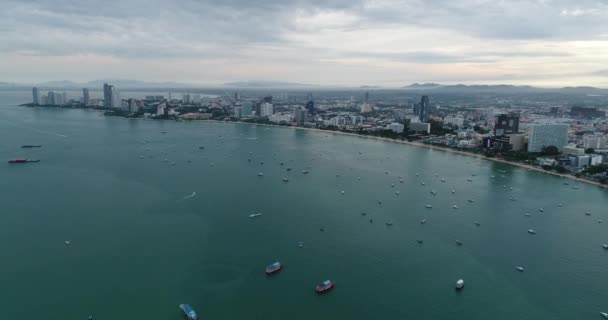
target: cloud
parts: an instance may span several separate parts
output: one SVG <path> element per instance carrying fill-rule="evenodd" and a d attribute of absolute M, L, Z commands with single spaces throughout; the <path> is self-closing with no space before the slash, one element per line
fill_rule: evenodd
<path fill-rule="evenodd" d="M 70 66 L 69 61 L 111 61 L 122 64 L 114 76 L 123 78 L 136 71 L 144 76 L 161 73 L 169 74 L 178 65 L 182 74 L 202 75 L 211 69 L 219 81 L 239 80 L 252 76 L 257 79 L 290 76 L 288 68 L 297 69 L 304 79 L 273 79 L 314 83 L 323 80 L 334 82 L 368 81 L 371 74 L 378 81 L 395 78 L 396 71 L 411 70 L 412 76 L 423 75 L 436 64 L 438 69 L 431 71 L 435 79 L 419 79 L 435 81 L 458 78 L 456 72 L 472 72 L 460 77 L 483 79 L 495 78 L 505 74 L 530 75 L 531 79 L 551 75 L 553 68 L 580 68 L 589 75 L 608 60 L 605 56 L 608 41 L 605 24 L 608 19 L 608 2 L 604 0 L 532 0 L 510 1 L 480 0 L 261 0 L 185 0 L 177 1 L 155 0 L 107 0 L 102 2 L 85 0 L 49 0 L 27 1 L 5 0 L 0 13 L 0 73 L 9 78 L 29 73 L 34 78 L 36 70 L 17 73 L 10 62 L 40 61 L 38 77 L 84 74 L 77 66 Z M 61 61 L 64 71 L 48 75 L 42 73 L 46 62 Z M 154 65 L 160 70 L 154 72 L 137 69 L 135 65 L 144 66 Z M 317 77 L 318 72 L 333 72 L 331 77 Z M 187 64 L 194 66 L 185 71 Z"/>

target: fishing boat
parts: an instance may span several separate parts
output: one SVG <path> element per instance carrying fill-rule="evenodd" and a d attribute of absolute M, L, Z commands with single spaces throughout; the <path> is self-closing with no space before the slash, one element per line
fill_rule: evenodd
<path fill-rule="evenodd" d="M 277 261 L 273 263 L 267 266 L 266 265 L 265 272 L 268 276 L 269 275 L 279 271 L 282 267 L 282 264 L 278 261 Z"/>
<path fill-rule="evenodd" d="M 318 293 L 322 293 L 326 292 L 330 290 L 334 287 L 334 282 L 330 280 L 326 280 L 320 283 L 315 287 L 315 291 Z"/>
<path fill-rule="evenodd" d="M 39 148 L 43 146 L 40 145 L 22 145 L 21 148 Z"/>
<path fill-rule="evenodd" d="M 517 266 L 516 269 L 517 270 L 521 272 L 524 272 L 525 270 L 523 267 L 519 266 Z"/>
<path fill-rule="evenodd" d="M 179 306 L 188 320 L 197 320 L 198 318 L 196 313 L 192 307 L 190 305 L 186 304 L 180 304 Z"/>
<path fill-rule="evenodd" d="M 464 280 L 462 279 L 458 279 L 460 280 L 457 280 L 455 288 L 458 290 L 459 290 L 463 289 L 464 285 Z"/>
<path fill-rule="evenodd" d="M 8 163 L 13 163 L 11 164 L 18 163 L 27 163 L 34 162 L 38 162 L 41 160 L 35 160 L 24 158 L 13 158 L 15 159 L 10 159 L 9 158 Z"/>

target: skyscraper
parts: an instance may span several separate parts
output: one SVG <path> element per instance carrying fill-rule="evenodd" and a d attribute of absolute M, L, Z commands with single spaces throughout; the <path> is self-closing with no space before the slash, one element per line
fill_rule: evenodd
<path fill-rule="evenodd" d="M 554 146 L 558 148 L 561 151 L 564 146 L 568 144 L 568 135 L 569 125 L 565 124 L 537 124 L 529 126 L 528 131 L 528 152 L 542 152 L 543 147 Z"/>
<path fill-rule="evenodd" d="M 419 117 L 420 122 L 424 123 L 428 122 L 429 118 L 430 108 L 430 104 L 428 96 L 424 95 L 426 96 L 422 96 L 420 103 L 414 105 L 414 114 Z"/>
<path fill-rule="evenodd" d="M 62 100 L 63 104 L 66 104 L 68 101 L 67 97 L 67 93 L 65 92 L 63 92 L 62 95 Z"/>
<path fill-rule="evenodd" d="M 366 90 L 364 98 L 364 102 L 367 103 L 369 102 L 369 92 L 367 91 Z"/>
<path fill-rule="evenodd" d="M 512 113 L 514 114 L 505 114 L 497 115 L 495 118 L 494 132 L 495 136 L 500 136 L 510 134 L 514 134 L 518 133 L 519 129 L 519 123 L 520 115 Z"/>
<path fill-rule="evenodd" d="M 267 102 L 263 102 L 260 107 L 260 116 L 265 117 L 269 116 L 274 114 L 274 108 L 272 104 Z"/>
<path fill-rule="evenodd" d="M 110 109 L 112 104 L 112 90 L 113 86 L 109 85 L 106 83 L 105 82 L 103 87 L 104 95 L 104 108 Z"/>
<path fill-rule="evenodd" d="M 234 95 L 234 99 L 236 103 L 237 102 L 240 100 L 240 95 L 238 91 L 236 91 Z"/>
<path fill-rule="evenodd" d="M 53 91 L 49 91 L 47 95 L 47 104 L 50 105 L 55 105 L 55 95 Z"/>
<path fill-rule="evenodd" d="M 38 89 L 37 87 L 33 87 L 32 90 L 33 100 L 33 104 L 39 105 L 39 94 Z"/>
<path fill-rule="evenodd" d="M 315 113 L 315 104 L 314 102 L 312 93 L 308 93 L 307 97 L 307 101 L 305 107 L 305 108 L 310 115 L 311 113 L 311 115 Z"/>
<path fill-rule="evenodd" d="M 294 118 L 296 123 L 300 124 L 305 122 L 306 120 L 306 109 L 300 108 L 302 107 L 297 107 L 294 111 Z"/>
<path fill-rule="evenodd" d="M 83 88 L 83 102 L 85 106 L 88 106 L 90 101 L 89 91 L 88 88 Z"/>

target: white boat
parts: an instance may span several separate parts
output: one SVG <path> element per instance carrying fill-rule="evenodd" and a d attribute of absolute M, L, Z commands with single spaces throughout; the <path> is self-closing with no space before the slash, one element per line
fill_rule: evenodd
<path fill-rule="evenodd" d="M 604 312 L 600 312 L 600 315 L 604 317 L 606 319 L 608 319 L 608 313 Z"/>
<path fill-rule="evenodd" d="M 560 203 L 561 204 L 557 204 L 558 207 L 562 207 L 564 205 Z"/>
<path fill-rule="evenodd" d="M 289 180 L 289 178 L 287 177 L 283 177 L 282 180 L 284 182 L 288 182 Z"/>
<path fill-rule="evenodd" d="M 608 244 L 603 244 L 602 247 L 607 250 L 608 250 Z"/>
<path fill-rule="evenodd" d="M 298 247 L 302 248 L 304 245 L 304 243 L 303 242 L 299 242 L 298 245 Z"/>
<path fill-rule="evenodd" d="M 435 192 L 437 191 L 432 190 L 429 192 L 434 195 L 438 194 Z"/>
<path fill-rule="evenodd" d="M 259 172 L 257 175 L 261 177 L 262 176 L 264 176 L 264 173 L 263 172 Z"/>
<path fill-rule="evenodd" d="M 344 195 L 345 193 L 344 189 L 343 191 L 342 189 L 341 194 Z"/>
<path fill-rule="evenodd" d="M 255 214 L 251 214 L 250 213 L 249 218 L 256 218 L 261 216 L 263 214 L 261 213 L 253 213 Z"/>
<path fill-rule="evenodd" d="M 421 185 L 424 186 L 426 184 L 423 182 L 421 182 Z"/>
<path fill-rule="evenodd" d="M 589 216 L 592 214 L 589 212 L 585 212 L 585 215 Z"/>
<path fill-rule="evenodd" d="M 470 199 L 466 201 L 470 202 L 468 203 L 472 203 L 475 201 Z"/>
<path fill-rule="evenodd" d="M 456 205 L 452 205 L 454 206 L 451 208 L 455 209 L 459 209 L 460 208 Z"/>
<path fill-rule="evenodd" d="M 378 200 L 378 203 L 379 205 L 383 203 L 381 200 Z"/>
<path fill-rule="evenodd" d="M 391 187 L 394 188 L 396 186 L 393 184 L 391 184 Z"/>
<path fill-rule="evenodd" d="M 536 231 L 532 229 L 529 229 L 528 232 L 530 234 L 536 234 Z"/>
<path fill-rule="evenodd" d="M 395 191 L 395 194 L 398 195 L 401 193 L 399 191 Z"/>
<path fill-rule="evenodd" d="M 456 192 L 453 188 L 451 191 L 452 195 L 453 194 Z"/>
<path fill-rule="evenodd" d="M 67 240 L 63 242 L 67 245 L 70 245 L 71 242 L 68 240 Z"/>
<path fill-rule="evenodd" d="M 468 182 L 472 182 L 472 179 L 468 178 L 467 179 Z"/>
<path fill-rule="evenodd" d="M 517 270 L 521 272 L 524 272 L 525 270 L 523 267 L 519 266 L 517 266 L 516 269 Z"/>
<path fill-rule="evenodd" d="M 462 246 L 463 243 L 459 240 L 457 240 L 455 241 L 458 246 Z"/>
<path fill-rule="evenodd" d="M 424 207 L 431 209 L 429 208 L 432 208 L 432 205 L 428 204 Z"/>
<path fill-rule="evenodd" d="M 394 223 L 390 221 L 385 223 L 387 226 L 392 226 L 393 224 Z"/>
<path fill-rule="evenodd" d="M 443 178 L 442 177 L 441 182 L 445 182 L 447 181 Z"/>
<path fill-rule="evenodd" d="M 463 288 L 464 286 L 464 281 L 463 279 L 459 279 L 458 281 L 457 279 L 456 285 L 456 289 L 459 290 Z"/>
<path fill-rule="evenodd" d="M 539 211 L 540 212 L 544 212 L 544 209 L 540 208 Z"/>
<path fill-rule="evenodd" d="M 527 217 L 530 217 L 532 215 L 529 213 L 523 214 Z"/>
<path fill-rule="evenodd" d="M 426 219 L 422 219 L 420 222 L 420 224 L 424 224 L 428 221 Z"/>

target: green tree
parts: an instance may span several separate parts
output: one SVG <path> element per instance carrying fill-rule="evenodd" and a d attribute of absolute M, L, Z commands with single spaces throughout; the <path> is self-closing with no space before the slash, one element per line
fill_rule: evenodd
<path fill-rule="evenodd" d="M 585 148 L 585 153 L 588 154 L 592 154 L 596 151 L 592 148 L 587 148 L 586 150 Z"/>
<path fill-rule="evenodd" d="M 540 154 L 543 156 L 559 155 L 559 149 L 555 146 L 551 146 L 553 145 L 549 146 L 542 147 Z"/>

